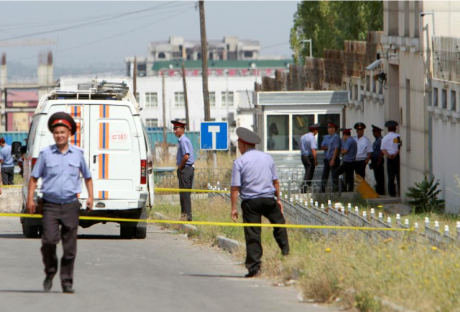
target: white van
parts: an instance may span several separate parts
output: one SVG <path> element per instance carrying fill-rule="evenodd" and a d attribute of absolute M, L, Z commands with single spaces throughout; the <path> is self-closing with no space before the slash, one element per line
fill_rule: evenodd
<path fill-rule="evenodd" d="M 42 97 L 36 110 L 30 127 L 24 164 L 23 213 L 25 209 L 30 175 L 41 149 L 54 144 L 53 137 L 47 126 L 49 117 L 56 112 L 63 111 L 69 113 L 77 122 L 77 133 L 70 138 L 70 143 L 84 149 L 84 157 L 91 172 L 94 186 L 94 208 L 89 214 L 85 210 L 88 195 L 83 177 L 81 178 L 82 192 L 78 197 L 82 205 L 80 215 L 117 218 L 147 219 L 147 206 L 153 207 L 154 192 L 152 154 L 147 134 L 140 117 L 140 108 L 126 81 L 112 82 L 94 80 L 87 90 L 69 91 L 56 90 Z M 120 226 L 120 237 L 125 238 L 146 238 L 146 222 L 119 222 Z M 41 229 L 41 219 L 22 218 L 23 232 L 26 237 L 39 237 Z M 80 220 L 80 225 L 85 228 L 101 221 Z M 39 180 L 35 196 L 40 197 L 41 180 Z"/>

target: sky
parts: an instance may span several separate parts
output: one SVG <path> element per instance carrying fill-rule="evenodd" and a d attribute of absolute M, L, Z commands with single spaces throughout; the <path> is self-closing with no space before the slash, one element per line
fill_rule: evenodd
<path fill-rule="evenodd" d="M 27 65 L 36 65 L 39 51 L 52 50 L 55 66 L 90 66 L 94 64 L 123 64 L 125 56 L 147 56 L 149 41 L 167 41 L 170 36 L 180 36 L 190 40 L 200 40 L 199 14 L 196 1 L 161 2 L 157 1 L 129 2 L 117 2 L 109 1 L 97 2 L 89 1 L 71 2 L 65 1 L 45 2 L 35 1 L 31 2 L 12 1 L 0 3 L 0 53 L 7 52 L 7 63 L 21 63 Z M 225 35 L 237 36 L 241 39 L 260 40 L 262 56 L 280 55 L 288 57 L 292 55 L 289 43 L 289 36 L 298 1 L 205 1 L 205 8 L 207 34 L 208 40 L 221 40 Z M 6 41 L 24 40 L 47 39 L 57 43 L 45 46 L 3 47 Z"/>

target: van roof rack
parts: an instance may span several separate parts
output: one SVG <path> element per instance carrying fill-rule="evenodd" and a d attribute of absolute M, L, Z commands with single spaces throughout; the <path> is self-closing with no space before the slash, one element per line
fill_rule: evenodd
<path fill-rule="evenodd" d="M 128 82 L 124 79 L 108 81 L 109 80 L 100 80 L 95 78 L 89 83 L 78 84 L 78 90 L 62 90 L 58 88 L 52 91 L 46 96 L 46 100 L 65 100 L 69 99 L 86 100 L 91 100 L 95 99 L 100 100 L 121 100 L 125 98 L 134 104 L 138 112 L 140 111 L 140 107 L 130 89 Z M 41 101 L 35 112 L 40 112 L 42 104 L 46 101 Z"/>

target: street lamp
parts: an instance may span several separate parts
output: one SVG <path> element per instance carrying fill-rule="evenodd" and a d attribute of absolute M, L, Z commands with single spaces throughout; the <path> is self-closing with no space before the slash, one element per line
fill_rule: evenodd
<path fill-rule="evenodd" d="M 303 44 L 305 43 L 309 43 L 310 51 L 310 57 L 314 56 L 313 55 L 312 52 L 312 39 L 307 39 L 299 41 Z"/>

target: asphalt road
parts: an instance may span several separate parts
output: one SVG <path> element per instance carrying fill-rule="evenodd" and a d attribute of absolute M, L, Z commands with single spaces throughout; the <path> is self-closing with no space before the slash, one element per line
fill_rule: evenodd
<path fill-rule="evenodd" d="M 40 239 L 23 239 L 18 219 L 0 218 L 0 312 L 41 311 L 85 311 L 189 311 L 239 311 L 298 311 L 325 312 L 334 310 L 327 307 L 298 302 L 297 291 L 294 287 L 274 287 L 270 281 L 261 278 L 249 279 L 242 278 L 246 272 L 245 268 L 224 251 L 196 244 L 182 235 L 172 233 L 157 226 L 149 226 L 147 240 L 122 240 L 118 238 L 119 229 L 116 224 L 97 225 L 87 229 L 79 229 L 78 253 L 75 267 L 74 286 L 76 293 L 72 295 L 62 293 L 58 276 L 54 278 L 53 288 L 50 293 L 43 293 L 42 286 L 44 275 L 40 252 Z M 62 246 L 58 247 L 60 257 Z"/>

